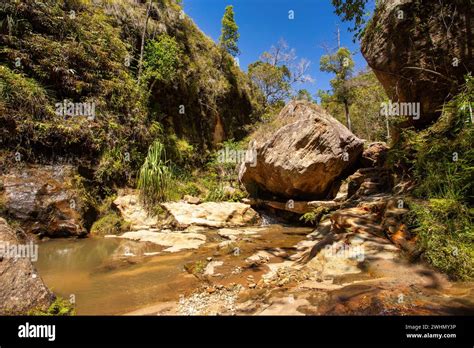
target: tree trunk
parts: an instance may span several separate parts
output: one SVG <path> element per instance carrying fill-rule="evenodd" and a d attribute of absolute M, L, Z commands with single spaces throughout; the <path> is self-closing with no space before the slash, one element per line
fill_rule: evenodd
<path fill-rule="evenodd" d="M 351 122 L 350 118 L 349 109 L 348 101 L 346 99 L 344 102 L 345 114 L 346 118 L 347 128 L 352 132 Z"/>
<path fill-rule="evenodd" d="M 149 0 L 147 8 L 145 23 L 142 34 L 141 41 L 140 55 L 139 59 L 138 68 L 137 82 L 139 83 L 141 78 L 143 62 L 144 46 L 147 29 L 148 22 L 150 15 L 152 3 L 152 0 Z"/>

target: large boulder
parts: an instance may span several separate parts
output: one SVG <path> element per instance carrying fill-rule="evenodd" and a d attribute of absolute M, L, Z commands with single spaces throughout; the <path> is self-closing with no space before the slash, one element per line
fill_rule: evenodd
<path fill-rule="evenodd" d="M 380 2 L 372 19 L 365 31 L 361 46 L 362 53 L 384 88 L 392 102 L 420 103 L 420 116 L 410 115 L 404 125 L 411 125 L 422 127 L 434 121 L 440 116 L 443 103 L 455 94 L 467 73 L 474 70 L 473 47 L 474 34 L 472 30 L 473 6 L 470 0 L 435 1 L 429 0 L 386 0 Z"/>
<path fill-rule="evenodd" d="M 79 193 L 73 186 L 72 181 L 74 174 L 73 166 L 63 165 L 45 166 L 31 165 L 26 167 L 12 170 L 1 178 L 3 192 L 0 191 L 4 213 L 14 219 L 20 222 L 23 229 L 29 233 L 33 233 L 43 236 L 55 237 L 84 236 L 87 232 L 83 222 L 84 209 Z"/>
<path fill-rule="evenodd" d="M 265 193 L 289 199 L 311 199 L 326 198 L 327 194 L 336 178 L 351 167 L 359 158 L 363 150 L 363 141 L 358 138 L 339 122 L 317 105 L 304 101 L 291 101 L 281 112 L 277 117 L 288 124 L 278 130 L 266 141 L 255 141 L 240 169 L 239 178 L 252 195 Z"/>
<path fill-rule="evenodd" d="M 36 271 L 32 263 L 37 257 L 37 246 L 32 242 L 27 240 L 26 236 L 18 235 L 12 230 L 4 219 L 0 217 L 0 315 L 13 315 L 26 314 L 30 311 L 37 310 L 45 310 L 50 306 L 54 299 L 54 295 L 46 286 Z"/>

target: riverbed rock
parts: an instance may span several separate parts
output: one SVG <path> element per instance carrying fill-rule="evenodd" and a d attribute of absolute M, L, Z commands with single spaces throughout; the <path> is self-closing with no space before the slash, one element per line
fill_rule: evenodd
<path fill-rule="evenodd" d="M 274 256 L 268 252 L 264 250 L 260 250 L 257 252 L 245 259 L 245 261 L 249 267 L 257 267 L 268 262 Z"/>
<path fill-rule="evenodd" d="M 168 247 L 162 251 L 169 252 L 176 252 L 188 249 L 197 249 L 206 242 L 206 236 L 202 234 L 185 232 L 165 231 L 157 231 L 144 230 L 140 231 L 133 231 L 127 232 L 117 237 L 143 242 L 149 242 Z"/>
<path fill-rule="evenodd" d="M 361 168 L 347 178 L 347 184 L 348 185 L 347 192 L 347 198 L 355 198 L 372 195 L 385 192 L 389 192 L 392 186 L 392 178 L 389 170 L 382 168 Z"/>
<path fill-rule="evenodd" d="M 83 217 L 85 213 L 81 198 L 77 190 L 73 187 L 72 180 L 75 172 L 72 166 L 66 165 L 29 165 L 22 168 L 13 169 L 2 177 L 3 195 L 3 201 L 5 213 L 12 218 L 18 221 L 26 232 L 37 234 L 41 236 L 56 237 L 83 236 L 87 234 Z"/>
<path fill-rule="evenodd" d="M 133 192 L 124 193 L 120 192 L 117 198 L 113 202 L 120 212 L 123 218 L 126 222 L 130 224 L 130 230 L 135 231 L 144 230 L 156 228 L 158 227 L 158 217 L 149 215 L 148 213 L 141 203 L 139 197 L 137 193 Z"/>
<path fill-rule="evenodd" d="M 37 272 L 32 262 L 34 258 L 34 248 L 30 254 L 33 258 L 21 257 L 15 258 L 13 254 L 5 254 L 5 249 L 12 247 L 35 245 L 30 243 L 25 236 L 18 235 L 7 223 L 5 219 L 0 218 L 0 285 L 0 315 L 24 315 L 33 310 L 46 310 L 54 300 L 54 295 L 46 286 Z"/>
<path fill-rule="evenodd" d="M 420 103 L 421 111 L 420 117 L 407 117 L 407 125 L 424 126 L 435 120 L 440 116 L 443 103 L 455 94 L 459 86 L 464 83 L 464 76 L 470 71 L 474 71 L 472 23 L 472 2 L 468 1 L 391 0 L 381 2 L 365 32 L 361 45 L 361 52 L 383 86 L 392 102 Z"/>
<path fill-rule="evenodd" d="M 389 149 L 385 142 L 374 142 L 367 145 L 367 148 L 363 152 L 361 158 L 361 163 L 363 167 L 380 167 L 384 164 L 387 157 Z"/>
<path fill-rule="evenodd" d="M 254 195 L 264 193 L 290 199 L 316 199 L 325 198 L 335 179 L 352 166 L 359 158 L 363 150 L 363 141 L 350 132 L 347 128 L 317 105 L 304 101 L 293 101 L 284 107 L 278 117 L 282 119 L 292 119 L 291 123 L 287 124 L 278 130 L 266 141 L 252 143 L 250 151 L 256 155 L 256 160 L 251 156 L 247 156 L 240 169 L 239 178 L 250 193 Z"/>
<path fill-rule="evenodd" d="M 190 204 L 183 202 L 172 202 L 160 204 L 172 218 L 171 224 L 177 228 L 184 229 L 193 225 L 213 228 L 236 227 L 241 227 L 258 223 L 259 217 L 258 213 L 247 204 L 235 202 L 207 202 L 200 204 Z"/>

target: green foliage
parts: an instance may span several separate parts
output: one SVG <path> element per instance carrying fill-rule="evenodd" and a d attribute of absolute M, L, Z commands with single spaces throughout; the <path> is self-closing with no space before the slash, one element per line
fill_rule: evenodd
<path fill-rule="evenodd" d="M 361 138 L 370 141 L 387 141 L 387 130 L 386 119 L 380 115 L 380 107 L 383 102 L 387 102 L 388 98 L 383 88 L 372 71 L 365 71 L 349 79 L 347 83 L 352 87 L 351 92 L 351 103 L 349 107 L 352 128 L 352 132 Z M 330 92 L 319 90 L 318 95 L 322 105 L 328 112 L 342 123 L 345 123 L 345 114 L 344 105 L 337 100 Z"/>
<path fill-rule="evenodd" d="M 324 216 L 328 214 L 331 210 L 330 208 L 324 207 L 318 207 L 312 211 L 304 214 L 300 217 L 300 221 L 304 221 L 306 224 L 317 225 L 321 221 Z"/>
<path fill-rule="evenodd" d="M 182 52 L 175 38 L 172 37 L 166 34 L 161 34 L 158 38 L 147 43 L 145 50 L 144 73 L 144 79 L 148 81 L 155 81 L 153 80 L 168 82 L 174 80 L 177 74 L 180 63 L 180 57 Z"/>
<path fill-rule="evenodd" d="M 114 212 L 110 212 L 96 221 L 94 223 L 91 228 L 90 233 L 93 235 L 103 236 L 106 235 L 117 235 L 127 231 L 130 229 L 130 224 L 126 223 L 123 219 L 118 213 Z"/>
<path fill-rule="evenodd" d="M 445 105 L 443 114 L 433 126 L 421 132 L 417 132 L 412 129 L 402 130 L 399 142 L 395 145 L 389 157 L 390 162 L 395 166 L 403 169 L 412 173 L 418 184 L 415 194 L 421 198 L 447 198 L 459 200 L 468 203 L 473 201 L 474 151 L 471 141 L 474 137 L 470 111 L 465 102 L 474 98 L 474 85 L 472 77 L 468 75 L 465 86 L 460 94 L 450 102 Z"/>
<path fill-rule="evenodd" d="M 97 169 L 95 175 L 96 180 L 106 187 L 111 187 L 114 183 L 121 184 L 125 184 L 126 180 L 127 172 L 130 173 L 132 169 L 130 166 L 130 154 L 117 147 L 106 149 L 102 155 Z"/>
<path fill-rule="evenodd" d="M 67 300 L 66 300 L 58 296 L 46 311 L 38 310 L 33 310 L 27 314 L 29 315 L 38 316 L 67 316 L 76 315 L 75 310 L 73 304 Z"/>
<path fill-rule="evenodd" d="M 231 5 L 226 6 L 224 15 L 222 19 L 222 26 L 221 35 L 219 41 L 220 46 L 230 54 L 235 57 L 239 54 L 239 50 L 237 44 L 239 38 L 238 27 L 235 21 L 234 16 L 233 6 Z"/>
<path fill-rule="evenodd" d="M 320 70 L 326 72 L 335 74 L 335 77 L 330 82 L 332 89 L 332 97 L 338 102 L 342 103 L 344 107 L 346 122 L 348 129 L 352 130 L 350 115 L 350 110 L 349 108 L 352 101 L 353 93 L 353 85 L 347 83 L 353 72 L 354 66 L 351 53 L 346 47 L 340 47 L 336 53 L 322 56 L 320 60 Z"/>
<path fill-rule="evenodd" d="M 435 266 L 457 279 L 474 279 L 474 234 L 472 221 L 473 213 L 472 205 L 473 197 L 474 151 L 472 147 L 473 131 L 470 108 L 468 104 L 474 97 L 474 80 L 469 74 L 466 78 L 466 84 L 458 96 L 444 106 L 442 115 L 438 121 L 429 128 L 420 132 L 408 129 L 401 132 L 400 138 L 389 155 L 389 163 L 403 175 L 410 175 L 416 180 L 417 186 L 413 193 L 418 198 L 426 201 L 416 201 L 412 206 L 412 230 L 418 237 L 420 247 L 427 260 Z"/>
<path fill-rule="evenodd" d="M 154 141 L 152 145 L 150 145 L 146 159 L 139 171 L 138 188 L 140 191 L 140 196 L 146 206 L 151 207 L 158 202 L 163 202 L 168 200 L 168 192 L 172 178 L 168 159 L 167 161 L 164 145 L 158 141 Z"/>
<path fill-rule="evenodd" d="M 295 97 L 295 99 L 300 100 L 304 100 L 312 102 L 314 102 L 314 100 L 310 92 L 306 89 L 299 89 Z"/>
<path fill-rule="evenodd" d="M 474 230 L 472 222 L 473 214 L 469 212 L 466 206 L 454 199 L 434 198 L 423 204 L 411 203 L 411 231 L 417 235 L 419 245 L 424 252 L 423 257 L 434 266 L 446 273 L 456 280 L 474 280 Z"/>
<path fill-rule="evenodd" d="M 23 74 L 14 72 L 6 66 L 0 65 L 0 91 L 1 103 L 5 106 L 15 106 L 15 111 L 19 114 L 25 113 L 33 115 L 38 118 L 50 116 L 53 112 L 50 102 L 45 89 L 35 80 L 27 77 Z"/>
<path fill-rule="evenodd" d="M 332 0 L 332 3 L 335 7 L 335 13 L 340 16 L 341 16 L 343 21 L 353 21 L 354 23 L 353 27 L 348 30 L 355 32 L 355 35 L 358 39 L 363 33 L 363 28 L 366 21 L 367 14 L 366 7 L 368 0 Z"/>
<path fill-rule="evenodd" d="M 350 99 L 351 86 L 347 82 L 353 73 L 354 63 L 351 52 L 346 47 L 342 47 L 334 54 L 323 55 L 320 60 L 320 69 L 321 71 L 335 74 L 335 78 L 330 81 L 333 91 L 333 95 L 339 102 L 344 102 Z"/>
<path fill-rule="evenodd" d="M 248 66 L 248 72 L 249 76 L 262 92 L 268 104 L 272 105 L 286 99 L 290 94 L 291 85 L 290 84 L 290 79 L 291 75 L 289 69 L 285 66 L 276 66 L 266 62 L 258 61 Z"/>

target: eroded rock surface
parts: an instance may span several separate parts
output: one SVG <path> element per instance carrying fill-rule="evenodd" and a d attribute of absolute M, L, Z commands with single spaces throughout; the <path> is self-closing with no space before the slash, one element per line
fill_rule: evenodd
<path fill-rule="evenodd" d="M 1 178 L 3 185 L 3 197 L 6 215 L 20 222 L 25 231 L 43 236 L 56 237 L 83 236 L 88 233 L 84 225 L 84 208 L 78 192 L 74 189 L 71 181 L 75 171 L 71 166 L 63 165 L 46 166 L 30 165 L 24 168 L 13 169 Z"/>
<path fill-rule="evenodd" d="M 24 315 L 33 310 L 46 310 L 54 300 L 54 295 L 46 286 L 41 279 L 32 263 L 34 250 L 30 252 L 32 258 L 24 257 L 15 258 L 11 252 L 7 254 L 4 251 L 12 247 L 16 248 L 21 245 L 26 246 L 31 242 L 24 236 L 18 236 L 16 232 L 8 225 L 5 219 L 0 218 L 0 315 Z M 22 255 L 27 256 L 27 254 Z"/>
<path fill-rule="evenodd" d="M 435 120 L 440 116 L 443 103 L 455 94 L 459 85 L 464 84 L 464 76 L 470 71 L 474 71 L 472 20 L 472 2 L 467 0 L 459 1 L 443 1 L 387 0 L 380 3 L 362 41 L 361 52 L 383 86 L 391 100 L 395 102 L 420 103 L 420 115 L 407 115 L 408 124 L 419 126 L 425 125 Z"/>
<path fill-rule="evenodd" d="M 325 198 L 334 180 L 358 160 L 363 150 L 363 142 L 353 134 L 343 125 L 318 106 L 308 102 L 300 101 L 291 101 L 281 112 L 278 117 L 291 119 L 295 121 L 280 128 L 271 138 L 264 142 L 255 144 L 256 160 L 247 156 L 246 161 L 242 164 L 239 175 L 239 179 L 251 193 L 264 192 L 284 198 L 314 199 Z"/>

